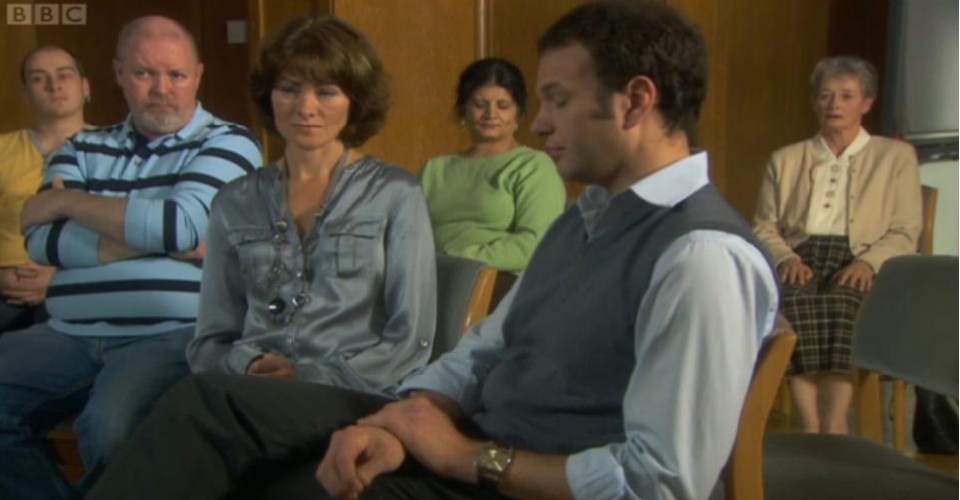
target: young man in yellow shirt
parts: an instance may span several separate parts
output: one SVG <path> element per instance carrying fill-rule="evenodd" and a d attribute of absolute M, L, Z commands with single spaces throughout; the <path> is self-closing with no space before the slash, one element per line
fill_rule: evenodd
<path fill-rule="evenodd" d="M 0 333 L 21 329 L 35 322 L 38 314 L 42 314 L 42 305 L 54 268 L 36 264 L 28 258 L 20 228 L 20 213 L 24 200 L 35 194 L 41 182 L 43 167 L 47 158 L 69 137 L 84 127 L 83 106 L 90 98 L 90 87 L 79 62 L 67 50 L 47 44 L 28 53 L 21 62 L 20 71 L 23 97 L 33 110 L 33 123 L 28 127 L 0 135 Z"/>

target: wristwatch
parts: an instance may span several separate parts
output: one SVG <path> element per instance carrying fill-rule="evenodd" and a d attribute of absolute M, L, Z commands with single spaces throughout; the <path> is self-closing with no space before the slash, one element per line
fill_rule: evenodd
<path fill-rule="evenodd" d="M 493 442 L 488 442 L 483 447 L 474 462 L 477 473 L 478 481 L 481 485 L 497 486 L 502 482 L 514 460 L 515 450 L 511 447 L 507 447 L 499 445 Z"/>

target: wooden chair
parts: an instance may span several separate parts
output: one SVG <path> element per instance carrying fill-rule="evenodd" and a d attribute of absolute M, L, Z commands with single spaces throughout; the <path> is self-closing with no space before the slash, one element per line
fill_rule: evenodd
<path fill-rule="evenodd" d="M 60 424 L 50 431 L 47 437 L 49 447 L 55 462 L 68 481 L 73 484 L 77 484 L 85 472 L 85 469 L 79 454 L 77 437 L 71 427 L 72 423 L 72 419 Z"/>
<path fill-rule="evenodd" d="M 726 468 L 724 479 L 727 500 L 762 500 L 764 491 L 763 486 L 763 443 L 766 426 L 780 383 L 789 361 L 796 341 L 796 334 L 789 328 L 789 324 L 780 316 L 774 335 L 763 345 L 742 410 L 735 444 Z"/>
<path fill-rule="evenodd" d="M 767 497 L 776 500 L 799 500 L 842 499 L 957 498 L 958 480 L 920 464 L 891 447 L 882 444 L 882 409 L 880 393 L 880 374 L 888 375 L 954 398 L 958 396 L 958 287 L 957 276 L 960 271 L 957 257 L 909 255 L 891 258 L 882 266 L 872 291 L 864 300 L 853 335 L 852 362 L 857 368 L 854 383 L 858 437 L 843 435 L 772 433 L 766 436 L 764 450 L 764 484 Z"/>
<path fill-rule="evenodd" d="M 431 359 L 435 359 L 455 346 L 464 332 L 489 314 L 497 273 L 495 269 L 481 262 L 453 256 L 437 255 L 437 327 Z"/>
<path fill-rule="evenodd" d="M 518 275 L 514 273 L 503 271 L 497 271 L 490 307 L 491 311 L 495 309 L 506 295 L 512 288 L 518 279 Z"/>
<path fill-rule="evenodd" d="M 934 229 L 936 221 L 936 217 L 938 197 L 939 192 L 937 188 L 925 185 L 922 185 L 922 221 L 921 232 L 918 239 L 918 252 L 922 255 L 933 255 L 933 248 Z"/>

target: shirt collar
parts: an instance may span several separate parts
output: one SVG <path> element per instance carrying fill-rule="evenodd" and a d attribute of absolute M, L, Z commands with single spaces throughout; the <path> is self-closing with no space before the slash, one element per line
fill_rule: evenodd
<path fill-rule="evenodd" d="M 633 184 L 622 195 L 631 192 L 645 201 L 655 205 L 671 207 L 679 203 L 701 188 L 709 183 L 708 170 L 708 157 L 706 151 L 699 151 L 651 174 Z M 606 189 L 597 185 L 591 185 L 586 187 L 583 193 L 577 201 L 577 205 L 588 228 L 592 228 L 609 205 L 612 198 Z"/>
<path fill-rule="evenodd" d="M 631 186 L 630 190 L 646 202 L 657 205 L 671 207 L 679 203 L 704 186 L 709 183 L 708 170 L 708 157 L 704 150 L 684 158 L 641 179 Z"/>
<path fill-rule="evenodd" d="M 198 100 L 191 120 L 176 132 L 159 137 L 149 142 L 151 143 L 159 143 L 164 142 L 169 139 L 174 139 L 180 141 L 187 139 L 195 135 L 213 120 L 213 115 L 204 109 Z M 131 142 L 135 143 L 135 137 L 140 134 L 133 125 L 132 114 L 128 114 L 120 131 L 122 137 L 128 138 Z"/>
<path fill-rule="evenodd" d="M 821 133 L 818 133 L 814 140 L 814 145 L 818 158 L 822 162 L 837 162 L 842 163 L 849 160 L 849 158 L 860 152 L 867 144 L 872 136 L 861 126 L 856 137 L 839 156 L 834 155 L 832 151 L 826 143 Z"/>

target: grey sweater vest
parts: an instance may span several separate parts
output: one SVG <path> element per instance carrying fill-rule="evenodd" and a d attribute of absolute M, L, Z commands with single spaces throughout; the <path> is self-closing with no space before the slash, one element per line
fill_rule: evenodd
<path fill-rule="evenodd" d="M 535 251 L 503 326 L 505 345 L 502 360 L 492 368 L 483 385 L 480 410 L 473 419 L 486 436 L 504 443 L 535 451 L 567 453 L 625 440 L 621 405 L 634 364 L 634 330 L 639 304 L 649 284 L 656 260 L 676 238 L 697 229 L 721 230 L 739 236 L 761 249 L 747 224 L 710 184 L 672 208 L 651 205 L 629 191 L 613 198 L 589 242 L 583 220 L 577 207 L 571 207 L 555 222 Z"/>

